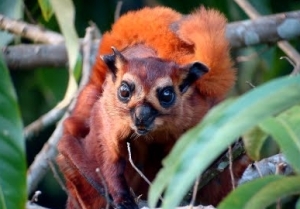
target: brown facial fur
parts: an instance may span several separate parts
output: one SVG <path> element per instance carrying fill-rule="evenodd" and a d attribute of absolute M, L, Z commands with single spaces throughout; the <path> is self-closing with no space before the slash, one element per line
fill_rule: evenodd
<path fill-rule="evenodd" d="M 189 68 L 179 66 L 173 62 L 164 61 L 158 58 L 151 57 L 147 58 L 137 58 L 126 60 L 123 63 L 117 62 L 117 73 L 116 80 L 107 79 L 101 100 L 109 110 L 108 113 L 113 120 L 118 121 L 125 121 L 133 131 L 137 131 L 130 116 L 130 112 L 135 110 L 135 108 L 144 105 L 150 105 L 150 107 L 159 113 L 154 122 L 150 132 L 156 131 L 155 129 L 163 130 L 163 132 L 177 133 L 177 135 L 181 135 L 186 129 L 193 126 L 200 121 L 205 112 L 204 108 L 200 115 L 191 115 L 188 107 L 190 103 L 189 99 L 193 93 L 197 95 L 193 86 L 189 87 L 187 92 L 181 92 L 179 86 L 183 83 L 183 79 L 187 77 Z M 158 97 L 158 90 L 167 87 L 173 87 L 175 96 L 175 102 L 169 107 L 163 107 L 160 103 Z M 123 81 L 135 87 L 133 92 L 129 101 L 125 103 L 118 100 L 117 93 L 119 87 Z M 177 120 L 175 121 L 169 120 L 176 116 Z M 178 127 L 183 127 L 183 128 L 178 131 Z M 180 124 L 183 120 L 185 125 Z M 205 106 L 206 101 L 202 106 Z M 117 112 L 120 114 L 115 114 Z"/>

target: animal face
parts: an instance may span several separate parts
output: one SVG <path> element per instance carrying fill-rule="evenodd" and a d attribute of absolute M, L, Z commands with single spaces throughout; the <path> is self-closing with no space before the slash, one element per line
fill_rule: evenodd
<path fill-rule="evenodd" d="M 114 49 L 114 54 L 102 57 L 112 74 L 112 80 L 115 89 L 114 94 L 116 99 L 115 105 L 119 107 L 122 111 L 118 111 L 128 120 L 132 129 L 137 135 L 145 135 L 171 123 L 175 116 L 182 114 L 185 96 L 188 96 L 189 87 L 199 78 L 208 71 L 206 66 L 199 62 L 192 63 L 184 66 L 180 66 L 173 62 L 166 61 L 155 57 L 126 59 L 121 53 Z"/>

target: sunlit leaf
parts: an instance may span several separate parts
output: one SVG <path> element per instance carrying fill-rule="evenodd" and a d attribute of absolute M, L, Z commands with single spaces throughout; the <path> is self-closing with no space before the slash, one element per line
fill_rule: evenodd
<path fill-rule="evenodd" d="M 38 0 L 38 2 L 40 6 L 42 13 L 43 16 L 46 21 L 49 21 L 50 17 L 51 18 L 53 14 L 53 9 L 51 5 L 50 0 Z"/>
<path fill-rule="evenodd" d="M 216 208 L 221 209 L 242 209 L 265 208 L 273 203 L 275 203 L 278 199 L 286 197 L 290 195 L 296 194 L 300 194 L 300 176 L 287 177 L 281 176 L 268 176 L 263 178 L 257 179 L 247 183 L 240 186 L 224 199 L 221 204 Z"/>
<path fill-rule="evenodd" d="M 296 106 L 281 114 L 277 117 L 267 119 L 262 123 L 260 125 L 261 129 L 267 133 L 273 136 L 274 140 L 278 143 L 282 151 L 293 168 L 300 174 L 300 162 L 299 158 L 300 154 L 300 113 L 300 106 Z"/>
<path fill-rule="evenodd" d="M 245 149 L 247 152 L 247 154 L 251 159 L 256 160 L 256 161 L 261 159 L 261 150 L 266 139 L 267 139 L 268 135 L 259 128 L 258 127 L 254 127 L 254 128 L 247 132 L 243 135 L 243 138 Z"/>
<path fill-rule="evenodd" d="M 230 193 L 218 206 L 219 209 L 233 209 L 235 208 L 244 209 L 249 200 L 255 196 L 256 192 L 263 188 L 267 185 L 280 179 L 281 179 L 285 178 L 282 176 L 276 175 L 278 176 L 268 176 L 264 178 L 257 179 L 239 186 L 239 187 Z"/>

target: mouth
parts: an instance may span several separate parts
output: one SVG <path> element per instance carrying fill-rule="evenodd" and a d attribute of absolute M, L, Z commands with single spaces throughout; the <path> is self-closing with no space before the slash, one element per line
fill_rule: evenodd
<path fill-rule="evenodd" d="M 146 128 L 147 127 L 135 127 L 135 132 L 139 135 L 144 135 L 148 134 L 151 130 Z"/>

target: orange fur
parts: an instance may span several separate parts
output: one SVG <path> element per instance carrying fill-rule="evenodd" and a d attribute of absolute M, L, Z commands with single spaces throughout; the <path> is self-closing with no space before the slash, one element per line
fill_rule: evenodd
<path fill-rule="evenodd" d="M 129 191 L 130 186 L 137 195 L 142 194 L 145 198 L 149 187 L 132 168 L 128 162 L 128 156 L 126 142 L 130 141 L 134 161 L 149 179 L 153 180 L 161 165 L 161 160 L 167 155 L 178 138 L 187 130 L 197 124 L 211 107 L 222 100 L 234 82 L 235 78 L 229 53 L 229 44 L 225 37 L 226 18 L 215 10 L 207 10 L 202 7 L 190 15 L 184 16 L 168 8 L 156 7 L 130 12 L 120 18 L 113 26 L 111 31 L 104 34 L 100 45 L 99 50 L 90 80 L 79 96 L 77 103 L 71 115 L 64 123 L 64 134 L 58 146 L 60 154 L 57 161 L 65 177 L 69 193 L 68 208 L 99 208 L 105 206 L 104 190 L 105 186 L 110 194 L 110 204 L 118 208 L 137 208 Z M 157 116 L 152 124 L 150 133 L 135 137 L 137 131 L 131 113 L 133 109 L 136 115 L 146 104 L 164 116 Z M 187 92 L 181 92 L 180 87 L 189 73 L 190 68 L 195 61 L 204 63 L 208 67 L 209 71 L 188 88 Z M 170 108 L 163 108 L 157 98 L 158 88 L 171 85 L 175 88 L 176 100 Z M 118 88 L 124 80 L 135 83 L 135 89 L 131 99 L 128 103 L 120 102 L 116 94 Z M 118 58 L 116 62 L 117 70 L 114 75 L 99 55 L 107 55 L 112 53 L 112 46 L 120 51 L 125 59 Z M 207 68 L 203 65 L 199 64 L 195 67 Z M 100 174 L 95 172 L 96 167 L 100 169 Z"/>

